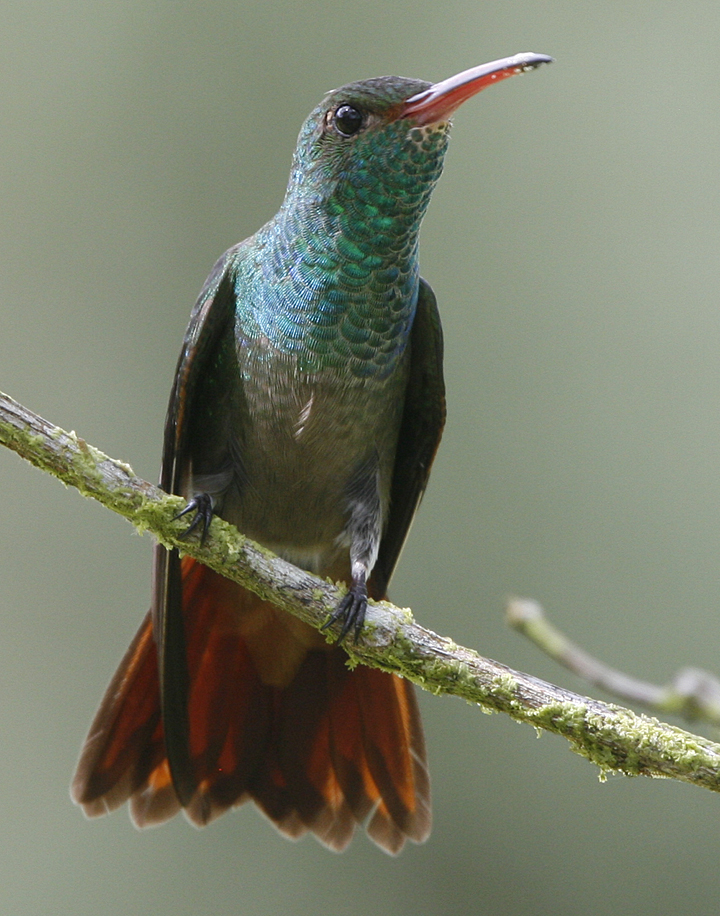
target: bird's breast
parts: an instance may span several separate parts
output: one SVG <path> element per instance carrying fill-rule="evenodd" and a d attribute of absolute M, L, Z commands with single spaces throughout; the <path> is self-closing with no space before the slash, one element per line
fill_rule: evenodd
<path fill-rule="evenodd" d="M 243 401 L 237 421 L 242 482 L 236 499 L 231 499 L 222 514 L 248 535 L 301 566 L 326 575 L 341 547 L 349 509 L 349 490 L 363 468 L 375 462 L 382 510 L 386 512 L 407 380 L 409 354 L 400 359 L 393 371 L 382 379 L 331 370 L 305 374 L 299 371 L 297 361 L 263 340 L 239 348 L 240 369 L 243 380 Z"/>

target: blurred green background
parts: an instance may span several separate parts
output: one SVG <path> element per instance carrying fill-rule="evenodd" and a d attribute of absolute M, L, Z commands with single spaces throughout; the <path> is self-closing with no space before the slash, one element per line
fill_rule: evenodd
<path fill-rule="evenodd" d="M 412 606 L 420 622 L 515 667 L 583 691 L 584 687 L 505 629 L 500 610 L 507 593 L 534 596 L 584 646 L 635 675 L 662 680 L 683 663 L 720 670 L 720 308 L 720 88 L 717 71 L 720 6 L 712 2 L 469 2 L 186 2 L 9 0 L 2 5 L 0 48 L 0 252 L 0 389 L 156 480 L 167 395 L 190 307 L 216 256 L 272 216 L 281 199 L 299 123 L 328 88 L 386 72 L 437 80 L 484 61 L 526 50 L 553 54 L 557 63 L 484 92 L 459 111 L 445 171 L 422 232 L 422 271 L 437 291 L 446 333 L 449 423 L 428 493 L 392 587 L 396 602 Z M 606 783 L 562 741 L 452 700 L 421 696 L 434 781 L 435 827 L 430 841 L 392 861 L 359 835 L 344 856 L 333 856 L 311 839 L 289 844 L 247 806 L 199 833 L 181 819 L 139 834 L 122 811 L 91 824 L 70 803 L 67 790 L 80 745 L 103 690 L 149 601 L 150 539 L 136 537 L 127 523 L 0 450 L 0 832 L 0 912 L 11 914 L 357 914 L 517 914 L 716 913 L 720 894 L 720 798 L 671 782 L 612 778 Z"/>

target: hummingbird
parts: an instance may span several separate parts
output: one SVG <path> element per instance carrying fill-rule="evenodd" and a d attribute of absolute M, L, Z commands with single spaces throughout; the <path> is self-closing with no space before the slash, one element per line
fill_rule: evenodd
<path fill-rule="evenodd" d="M 112 680 L 84 743 L 71 792 L 88 817 L 104 814 L 127 802 L 137 827 L 159 824 L 181 811 L 198 827 L 250 798 L 280 831 L 293 839 L 309 831 L 331 850 L 344 850 L 360 824 L 379 847 L 395 855 L 407 841 L 423 842 L 431 827 L 430 787 L 422 727 L 413 686 L 396 675 L 362 666 L 350 669 L 343 641 L 361 638 L 368 600 L 384 598 L 438 447 L 445 419 L 442 333 L 434 292 L 419 274 L 418 239 L 421 223 L 444 162 L 452 113 L 465 101 L 492 83 L 551 61 L 545 54 L 523 53 L 467 70 L 439 83 L 388 76 L 355 82 L 328 93 L 301 127 L 285 197 L 277 214 L 256 233 L 228 250 L 214 265 L 191 314 L 170 396 L 164 436 L 160 487 L 188 499 L 189 531 L 206 532 L 214 514 L 302 569 L 348 583 L 347 592 L 328 619 L 335 641 L 180 552 L 155 546 L 151 607 Z"/>

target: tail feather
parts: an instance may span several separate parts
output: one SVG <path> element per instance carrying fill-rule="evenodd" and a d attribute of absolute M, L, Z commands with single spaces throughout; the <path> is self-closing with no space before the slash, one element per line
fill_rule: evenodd
<path fill-rule="evenodd" d="M 365 759 L 370 773 L 378 790 L 379 803 L 367 827 L 368 833 L 379 845 L 402 847 L 405 837 L 420 843 L 428 836 L 431 822 L 430 787 L 424 740 L 413 686 L 407 681 L 394 677 L 388 682 L 388 676 L 376 669 L 366 669 L 365 681 L 358 693 L 363 714 Z M 398 742 L 397 735 L 403 735 L 405 740 Z M 377 716 L 378 709 L 383 709 L 384 715 Z"/>
<path fill-rule="evenodd" d="M 71 791 L 73 800 L 82 805 L 87 816 L 97 816 L 114 810 L 135 794 L 162 768 L 165 758 L 160 713 L 157 656 L 149 613 L 144 620 L 106 691 L 83 748 Z M 154 778 L 157 788 L 161 789 L 161 780 Z"/>
<path fill-rule="evenodd" d="M 188 651 L 190 751 L 198 789 L 184 812 L 199 827 L 251 797 L 281 832 L 296 838 L 309 831 L 333 850 L 342 850 L 350 842 L 356 825 L 369 819 L 366 831 L 387 852 L 398 853 L 406 839 L 422 842 L 430 831 L 430 794 L 421 724 L 412 685 L 395 676 L 361 666 L 351 672 L 343 649 L 321 645 L 312 631 L 199 564 L 183 559 L 183 596 Z M 160 709 L 156 647 L 148 614 L 108 688 L 83 749 L 71 793 L 88 816 L 102 815 L 129 800 L 132 819 L 140 827 L 166 821 L 180 810 L 166 759 Z M 284 658 L 296 659 L 290 670 Z"/>

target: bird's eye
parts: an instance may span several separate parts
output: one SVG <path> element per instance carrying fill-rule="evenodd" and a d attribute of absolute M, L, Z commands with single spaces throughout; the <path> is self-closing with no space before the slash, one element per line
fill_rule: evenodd
<path fill-rule="evenodd" d="M 362 112 L 351 105 L 347 104 L 342 104 L 336 110 L 333 117 L 333 123 L 337 130 L 342 136 L 349 137 L 357 133 L 363 125 L 364 119 Z"/>

